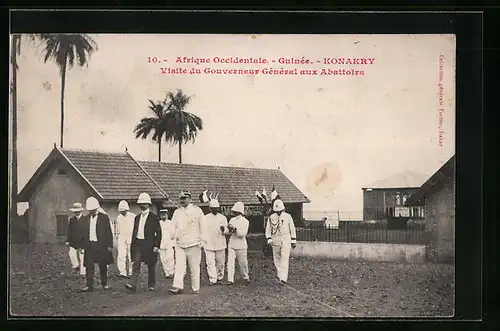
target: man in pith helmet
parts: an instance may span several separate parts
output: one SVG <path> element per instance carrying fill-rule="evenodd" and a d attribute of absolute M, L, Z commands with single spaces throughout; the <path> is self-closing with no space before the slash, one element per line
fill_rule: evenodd
<path fill-rule="evenodd" d="M 228 250 L 227 273 L 228 271 L 227 280 L 228 280 L 227 285 L 231 285 L 234 284 L 235 265 L 235 260 L 238 260 L 241 275 L 246 283 L 250 283 L 248 267 L 247 252 L 248 244 L 247 246 L 246 236 L 248 232 L 249 222 L 244 216 L 244 205 L 241 201 L 237 201 L 231 209 L 235 216 L 230 219 L 228 226 L 224 231 L 224 234 L 229 236 Z"/>
<path fill-rule="evenodd" d="M 227 217 L 219 212 L 220 206 L 218 199 L 214 198 L 209 201 L 210 214 L 205 214 L 203 236 L 204 234 L 204 244 L 203 248 L 205 255 L 208 277 L 209 275 L 209 285 L 213 285 L 223 280 L 225 267 L 225 251 L 227 246 L 227 242 L 224 233 L 228 225 Z"/>
<path fill-rule="evenodd" d="M 160 245 L 162 238 L 162 234 L 158 216 L 150 210 L 152 203 L 149 194 L 144 192 L 139 195 L 137 202 L 142 212 L 134 218 L 134 225 L 131 238 L 132 276 L 130 282 L 125 285 L 126 289 L 135 292 L 137 288 L 142 263 L 146 263 L 148 270 L 148 289 L 154 292 L 156 283 L 156 266 Z"/>
<path fill-rule="evenodd" d="M 274 213 L 269 218 L 266 227 L 265 234 L 267 239 L 267 243 L 272 246 L 274 263 L 277 271 L 277 276 L 281 284 L 286 284 L 288 278 L 289 258 L 291 249 L 296 247 L 296 232 L 293 219 L 290 214 L 286 213 L 283 201 L 278 199 L 274 201 L 273 208 Z"/>
<path fill-rule="evenodd" d="M 191 279 L 191 288 L 194 294 L 198 294 L 200 287 L 200 275 L 201 253 L 201 248 L 203 244 L 202 230 L 204 216 L 203 211 L 199 207 L 192 204 L 190 191 L 182 191 L 179 195 L 180 205 L 175 211 L 172 217 L 172 221 L 174 225 L 175 239 L 176 244 L 175 249 L 176 256 L 175 261 L 175 271 L 173 283 L 173 287 L 169 291 L 174 294 L 178 294 L 182 292 L 184 287 L 184 278 L 186 271 L 186 261 L 189 268 Z"/>
<path fill-rule="evenodd" d="M 99 211 L 100 207 L 98 200 L 93 197 L 89 197 L 86 202 L 86 208 L 90 213 L 85 219 L 85 223 L 84 240 L 85 244 L 84 263 L 86 270 L 86 286 L 81 290 L 84 292 L 92 292 L 94 289 L 94 272 L 95 264 L 99 265 L 100 278 L 103 289 L 109 289 L 108 282 L 108 277 L 107 273 L 109 265 L 114 263 L 114 259 L 112 254 L 113 242 L 113 238 L 110 220 L 107 215 Z"/>
<path fill-rule="evenodd" d="M 85 243 L 84 240 L 85 224 L 82 217 L 83 215 L 83 208 L 82 204 L 77 202 L 73 204 L 73 205 L 69 210 L 74 213 L 74 216 L 70 218 L 67 229 L 67 238 L 65 244 L 69 249 L 69 255 L 72 266 L 73 271 L 83 276 L 87 273 L 84 264 L 84 247 Z"/>
<path fill-rule="evenodd" d="M 118 277 L 125 278 L 129 278 L 132 274 L 132 266 L 130 248 L 134 224 L 135 214 L 131 212 L 127 201 L 123 200 L 119 202 L 118 208 L 119 214 L 116 220 L 117 251 L 117 259 Z"/>

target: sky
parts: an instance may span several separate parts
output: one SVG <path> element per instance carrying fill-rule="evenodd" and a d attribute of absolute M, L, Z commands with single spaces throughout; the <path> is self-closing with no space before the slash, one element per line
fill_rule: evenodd
<path fill-rule="evenodd" d="M 66 76 L 64 148 L 122 152 L 127 148 L 137 160 L 158 160 L 158 147 L 150 140 L 135 139 L 133 129 L 142 117 L 151 116 L 148 99 L 162 100 L 166 92 L 181 89 L 193 99 L 185 110 L 202 118 L 204 126 L 194 144 L 183 145 L 183 163 L 280 168 L 286 176 L 312 200 L 305 210 L 333 210 L 360 215 L 362 211 L 362 186 L 404 171 L 417 172 L 429 177 L 455 153 L 455 37 L 451 35 L 111 35 L 91 35 L 98 45 L 98 49 L 90 58 L 88 67 L 70 69 Z M 60 139 L 60 71 L 53 62 L 43 63 L 43 46 L 24 38 L 18 63 L 18 142 L 19 190 L 23 187 Z M 162 74 L 161 68 L 236 69 L 348 69 L 363 70 L 365 75 L 210 75 Z M 237 57 L 268 58 L 269 64 L 232 64 L 212 63 L 215 57 Z M 315 63 L 326 58 L 371 58 L 374 63 L 346 65 Z M 178 147 L 164 144 L 161 157 L 163 162 L 178 162 Z M 209 58 L 212 62 L 204 64 L 174 63 L 178 57 Z M 270 62 L 282 58 L 312 59 L 313 64 L 282 64 Z M 440 108 L 444 109 L 441 114 L 442 142 L 439 142 Z M 157 57 L 161 63 L 148 63 L 148 58 Z"/>

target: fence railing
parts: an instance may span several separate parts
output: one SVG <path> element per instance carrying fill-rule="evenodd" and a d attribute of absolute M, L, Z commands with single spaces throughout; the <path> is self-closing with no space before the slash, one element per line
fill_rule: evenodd
<path fill-rule="evenodd" d="M 321 222 L 308 222 L 303 226 L 296 229 L 298 241 L 338 242 L 355 243 L 378 243 L 401 244 L 414 244 L 425 245 L 428 241 L 428 236 L 423 225 L 419 224 L 409 224 L 402 228 L 398 229 L 392 229 L 385 223 L 372 223 L 356 221 L 340 221 L 338 228 L 333 228 L 321 225 Z"/>

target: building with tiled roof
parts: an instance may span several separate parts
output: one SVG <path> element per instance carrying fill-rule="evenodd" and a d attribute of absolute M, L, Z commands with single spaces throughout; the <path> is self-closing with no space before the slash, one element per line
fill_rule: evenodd
<path fill-rule="evenodd" d="M 207 203 L 201 203 L 197 197 L 206 190 L 214 196 L 217 192 L 222 212 L 228 214 L 230 207 L 237 201 L 242 201 L 247 207 L 247 217 L 250 221 L 250 227 L 253 232 L 262 232 L 264 221 L 263 208 L 255 194 L 256 190 L 260 191 L 264 188 L 270 195 L 273 185 L 296 221 L 302 221 L 302 204 L 310 201 L 279 169 L 267 169 L 168 163 L 136 160 L 126 151 L 122 153 L 114 153 L 95 151 L 62 149 L 55 147 L 36 171 L 18 195 L 18 202 L 29 202 L 28 214 L 31 240 L 35 242 L 59 242 L 66 236 L 66 226 L 69 214 L 68 209 L 75 202 L 85 203 L 86 197 L 93 196 L 99 200 L 104 211 L 114 220 L 118 214 L 117 205 L 120 200 L 128 201 L 133 213 L 140 213 L 135 201 L 141 192 L 147 192 L 152 198 L 154 211 L 165 207 L 171 211 L 175 210 L 178 193 L 182 190 L 191 190 L 193 202 L 201 207 L 207 212 Z"/>

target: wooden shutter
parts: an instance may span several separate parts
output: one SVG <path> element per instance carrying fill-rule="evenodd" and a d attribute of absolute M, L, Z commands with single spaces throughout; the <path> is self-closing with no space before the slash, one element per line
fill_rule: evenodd
<path fill-rule="evenodd" d="M 68 217 L 69 216 L 65 215 L 59 214 L 61 215 L 56 215 L 56 236 L 59 237 L 63 237 L 67 235 Z"/>

